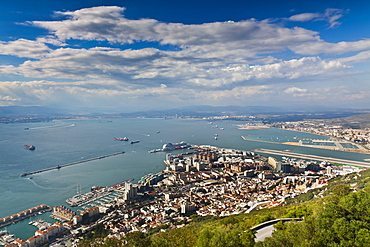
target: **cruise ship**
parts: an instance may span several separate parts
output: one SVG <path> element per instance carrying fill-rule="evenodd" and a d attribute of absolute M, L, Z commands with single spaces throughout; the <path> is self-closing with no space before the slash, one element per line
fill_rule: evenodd
<path fill-rule="evenodd" d="M 191 146 L 187 143 L 183 141 L 182 142 L 176 143 L 168 143 L 163 145 L 162 149 L 163 151 L 170 150 L 182 149 L 190 147 Z"/>

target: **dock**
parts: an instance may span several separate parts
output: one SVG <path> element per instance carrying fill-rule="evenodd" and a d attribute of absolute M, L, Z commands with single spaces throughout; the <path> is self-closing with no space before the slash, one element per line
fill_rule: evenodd
<path fill-rule="evenodd" d="M 275 155 L 292 157 L 296 158 L 312 160 L 325 161 L 342 164 L 347 165 L 358 166 L 363 167 L 370 168 L 370 163 L 368 162 L 357 161 L 341 159 L 329 157 L 317 156 L 318 155 L 301 154 L 284 151 L 265 149 L 260 148 L 260 149 L 251 150 L 254 152 L 270 154 Z"/>
<path fill-rule="evenodd" d="M 59 169 L 65 167 L 70 166 L 95 160 L 109 157 L 125 153 L 124 151 L 123 151 L 115 153 L 106 155 L 105 155 L 93 158 L 83 160 L 66 164 L 43 169 L 30 172 L 28 172 L 20 174 L 21 177 L 28 176 L 26 175 L 31 175 L 39 173 L 56 169 Z"/>

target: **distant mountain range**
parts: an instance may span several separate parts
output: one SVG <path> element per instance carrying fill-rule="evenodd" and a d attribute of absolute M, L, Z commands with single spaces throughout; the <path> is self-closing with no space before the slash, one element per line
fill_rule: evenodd
<path fill-rule="evenodd" d="M 90 109 L 82 109 L 78 111 L 72 111 L 64 109 L 59 109 L 50 107 L 34 106 L 16 106 L 0 107 L 0 117 L 32 116 L 41 117 L 83 116 L 102 116 L 137 117 L 176 118 L 193 117 L 197 118 L 217 116 L 235 116 L 252 115 L 256 116 L 260 119 L 264 119 L 267 121 L 296 121 L 304 119 L 312 119 L 337 118 L 346 117 L 363 113 L 368 113 L 370 110 L 329 109 L 313 109 L 309 111 L 288 109 L 284 108 L 263 106 L 213 106 L 201 105 L 199 106 L 192 106 L 170 109 L 144 111 L 124 113 L 97 113 Z"/>
<path fill-rule="evenodd" d="M 44 117 L 57 116 L 69 114 L 67 111 L 59 109 L 46 107 L 38 106 L 2 106 L 4 107 L 0 107 L 0 115 L 1 117 L 22 116 L 37 116 Z"/>

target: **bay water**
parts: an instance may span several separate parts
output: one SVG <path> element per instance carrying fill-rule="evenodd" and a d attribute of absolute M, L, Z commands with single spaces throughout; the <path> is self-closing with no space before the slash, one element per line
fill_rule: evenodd
<path fill-rule="evenodd" d="M 87 193 L 92 186 L 109 186 L 133 178 L 135 183 L 145 174 L 158 172 L 164 169 L 165 152 L 148 153 L 149 150 L 161 148 L 165 143 L 182 141 L 197 145 L 206 144 L 221 147 L 248 151 L 258 148 L 263 148 L 279 150 L 292 149 L 292 152 L 362 161 L 370 158 L 367 154 L 352 153 L 285 145 L 280 143 L 288 141 L 297 141 L 301 139 L 328 139 L 324 137 L 306 133 L 276 129 L 268 129 L 248 130 L 238 129 L 236 125 L 244 123 L 233 121 L 216 121 L 211 124 L 207 121 L 195 119 L 171 119 L 119 118 L 105 119 L 86 119 L 56 120 L 48 122 L 5 124 L 0 125 L 0 218 L 11 215 L 41 204 L 46 204 L 50 206 L 67 205 L 64 201 L 78 193 Z M 42 214 L 3 228 L 23 239 L 31 237 L 37 229 L 27 221 L 42 218 L 53 224 L 54 220 L 47 214 Z M 114 153 L 124 151 L 126 153 L 91 161 L 23 177 L 19 174 Z M 113 137 L 127 137 L 131 140 L 141 141 L 134 144 L 124 141 L 116 141 Z M 24 148 L 24 144 L 33 145 L 37 148 L 33 151 Z M 241 136 L 247 136 L 248 141 L 242 139 Z M 218 134 L 218 140 L 214 139 L 214 134 Z M 267 141 L 276 143 L 258 142 Z"/>

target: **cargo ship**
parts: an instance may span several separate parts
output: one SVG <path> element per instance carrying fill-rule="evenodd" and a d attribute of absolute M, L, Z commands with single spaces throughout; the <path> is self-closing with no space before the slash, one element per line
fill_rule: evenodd
<path fill-rule="evenodd" d="M 121 138 L 119 137 L 114 137 L 114 140 L 123 141 L 128 141 L 128 138 L 126 137 Z"/>
<path fill-rule="evenodd" d="M 137 140 L 135 141 L 131 141 L 130 144 L 139 143 L 141 141 Z"/>
<path fill-rule="evenodd" d="M 29 150 L 35 150 L 35 146 L 31 145 L 24 145 L 24 149 L 25 148 Z"/>

